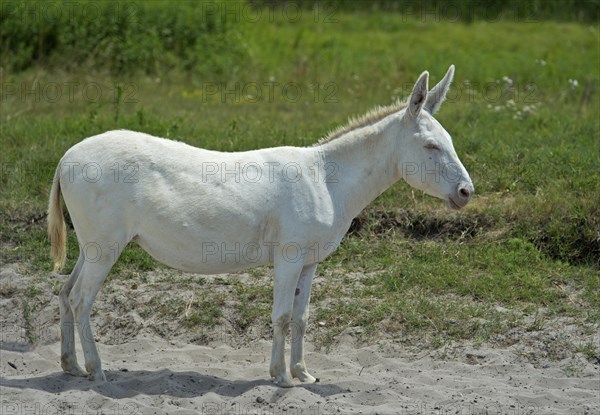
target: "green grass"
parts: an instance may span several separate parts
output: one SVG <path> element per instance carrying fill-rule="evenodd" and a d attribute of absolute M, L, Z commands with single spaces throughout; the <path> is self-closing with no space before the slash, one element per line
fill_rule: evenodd
<path fill-rule="evenodd" d="M 30 344 L 35 344 L 37 338 L 35 334 L 35 327 L 32 321 L 32 308 L 30 304 L 27 300 L 23 300 L 22 303 L 25 335 Z"/>
<path fill-rule="evenodd" d="M 236 297 L 238 302 L 235 306 L 234 325 L 239 331 L 244 332 L 250 326 L 257 323 L 265 325 L 270 323 L 270 319 L 271 309 L 270 305 L 273 297 L 272 285 L 267 286 L 255 284 L 243 284 L 236 281 L 234 284 Z"/>
<path fill-rule="evenodd" d="M 318 309 L 317 320 L 324 322 L 329 331 L 326 336 L 338 333 L 349 327 L 358 325 L 366 328 L 365 337 L 379 331 L 409 336 L 424 331 L 430 334 L 428 338 L 435 346 L 450 339 L 487 341 L 523 323 L 523 316 L 535 316 L 539 309 L 544 309 L 544 318 L 569 316 L 591 325 L 600 321 L 599 302 L 600 283 L 596 267 L 574 266 L 547 258 L 529 242 L 514 238 L 483 242 L 479 239 L 434 241 L 428 240 L 407 240 L 395 231 L 388 235 L 374 235 L 368 232 L 361 232 L 344 243 L 337 254 L 323 264 L 321 271 L 333 281 L 314 294 L 317 303 L 333 298 L 329 306 Z M 350 268 L 354 272 L 365 272 L 366 276 L 344 277 Z M 578 286 L 575 300 L 571 289 Z M 534 325 L 530 329 L 542 329 Z M 326 345 L 328 338 L 322 338 Z"/>
<path fill-rule="evenodd" d="M 155 295 L 147 303 L 140 313 L 141 316 L 146 319 L 158 317 L 165 320 L 180 321 L 184 327 L 194 327 L 213 328 L 219 324 L 219 319 L 222 315 L 221 309 L 224 303 L 224 298 L 220 295 L 212 295 L 203 291 L 199 291 L 192 294 L 188 300 L 183 299 L 165 298 L 164 294 Z"/>
<path fill-rule="evenodd" d="M 173 8 L 165 1 L 131 3 L 84 1 L 75 5 L 59 0 L 52 0 L 41 3 L 22 1 L 6 2 L 0 11 L 0 19 L 3 23 L 0 32 L 0 44 L 6 54 L 3 58 L 3 65 L 10 70 L 24 70 L 42 62 L 46 65 L 71 69 L 87 66 L 109 70 L 113 74 L 134 73 L 143 68 L 147 73 L 178 68 L 194 68 L 197 73 L 211 73 L 223 71 L 231 62 L 232 51 L 237 49 L 235 21 L 229 14 L 219 13 L 227 4 L 231 7 L 239 6 L 242 2 L 218 1 L 198 5 L 193 2 L 182 2 Z M 206 55 L 205 49 L 227 48 L 231 53 Z"/>
<path fill-rule="evenodd" d="M 438 118 L 453 137 L 458 154 L 473 178 L 477 196 L 463 212 L 447 212 L 438 201 L 413 191 L 404 183 L 395 184 L 369 207 L 339 249 L 318 271 L 329 278 L 312 296 L 316 319 L 327 323 L 319 334 L 325 344 L 346 327 L 360 325 L 369 333 L 438 333 L 430 338 L 435 345 L 446 338 L 487 340 L 509 330 L 544 308 L 546 317 L 569 316 L 586 325 L 600 322 L 600 209 L 599 138 L 599 35 L 597 25 L 547 22 L 530 23 L 507 21 L 460 24 L 400 19 L 392 13 L 338 13 L 334 23 L 316 22 L 312 19 L 242 22 L 235 29 L 242 40 L 243 55 L 236 48 L 229 56 L 236 70 L 196 72 L 182 68 L 115 76 L 107 67 L 89 71 L 89 62 L 63 70 L 55 65 L 35 65 L 22 72 L 4 71 L 1 120 L 0 263 L 25 262 L 33 273 L 52 270 L 45 233 L 45 206 L 54 168 L 66 150 L 85 137 L 111 129 L 127 128 L 179 140 L 205 148 L 229 151 L 284 145 L 309 145 L 349 117 L 407 94 L 420 72 L 429 69 L 433 83 L 439 80 L 451 62 L 457 66 L 455 82 Z M 253 322 L 269 320 L 270 288 L 235 285 L 237 324 L 242 330 Z M 111 278 L 134 278 L 160 265 L 138 247 L 127 247 Z M 188 311 L 189 325 L 211 325 L 221 316 L 211 304 L 196 300 Z M 68 269 L 78 257 L 76 239 L 70 230 Z M 156 298 L 158 308 L 181 316 L 183 304 L 162 304 Z M 293 84 L 303 95 L 292 101 L 282 87 Z M 30 89 L 37 84 L 42 91 L 36 96 L 7 91 Z M 94 84 L 103 94 L 96 100 L 83 92 Z M 62 87 L 61 98 L 52 102 L 50 85 Z M 71 100 L 67 85 L 78 82 Z M 350 271 L 366 273 L 350 279 Z M 258 84 L 263 96 L 253 95 Z"/>

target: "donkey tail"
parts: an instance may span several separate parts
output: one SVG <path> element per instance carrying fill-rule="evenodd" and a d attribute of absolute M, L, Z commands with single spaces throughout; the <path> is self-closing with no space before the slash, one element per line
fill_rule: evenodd
<path fill-rule="evenodd" d="M 55 173 L 49 197 L 48 216 L 48 234 L 51 245 L 51 255 L 54 261 L 54 271 L 59 272 L 62 268 L 66 260 L 66 242 L 67 232 L 61 202 L 60 169 L 59 165 Z"/>

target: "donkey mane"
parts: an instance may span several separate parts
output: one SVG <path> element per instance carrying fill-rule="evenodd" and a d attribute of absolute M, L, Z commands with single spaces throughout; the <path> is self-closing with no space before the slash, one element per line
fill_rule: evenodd
<path fill-rule="evenodd" d="M 389 115 L 407 107 L 407 103 L 398 100 L 391 104 L 386 106 L 378 106 L 370 110 L 364 115 L 356 117 L 350 117 L 347 123 L 337 127 L 332 130 L 324 137 L 319 140 L 315 145 L 316 146 L 324 144 L 334 140 L 353 130 L 374 124 Z"/>

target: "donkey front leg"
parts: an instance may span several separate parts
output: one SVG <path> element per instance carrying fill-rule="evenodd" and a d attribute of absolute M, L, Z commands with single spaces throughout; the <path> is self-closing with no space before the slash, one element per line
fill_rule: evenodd
<path fill-rule="evenodd" d="M 309 312 L 309 304 L 313 278 L 317 267 L 317 263 L 305 266 L 302 270 L 296 289 L 293 307 L 291 337 L 291 357 L 290 366 L 292 377 L 298 378 L 302 382 L 309 383 L 313 383 L 317 380 L 308 372 L 304 358 L 304 338 Z"/>
<path fill-rule="evenodd" d="M 276 384 L 283 387 L 289 387 L 293 386 L 292 380 L 288 374 L 285 359 L 285 337 L 288 331 L 292 315 L 295 291 L 302 268 L 302 263 L 288 262 L 281 258 L 275 261 L 274 294 L 274 301 L 272 314 L 273 334 L 272 356 L 271 358 L 270 373 Z"/>

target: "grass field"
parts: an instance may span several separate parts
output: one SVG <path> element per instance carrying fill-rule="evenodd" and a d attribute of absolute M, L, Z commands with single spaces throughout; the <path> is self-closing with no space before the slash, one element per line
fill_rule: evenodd
<path fill-rule="evenodd" d="M 272 19 L 239 18 L 228 33 L 236 47 L 227 50 L 196 72 L 179 67 L 117 74 L 91 60 L 63 67 L 52 59 L 18 71 L 2 68 L 0 231 L 1 264 L 18 263 L 39 276 L 37 284 L 43 284 L 52 267 L 45 232 L 45 208 L 54 168 L 65 151 L 83 138 L 111 129 L 133 129 L 212 149 L 231 151 L 282 145 L 310 145 L 349 117 L 406 96 L 419 74 L 426 68 L 437 83 L 451 63 L 456 65 L 455 82 L 438 118 L 454 138 L 456 150 L 473 179 L 477 194 L 469 206 L 460 212 L 447 211 L 440 202 L 412 190 L 404 183 L 397 183 L 363 212 L 335 255 L 327 259 L 318 271 L 326 280 L 314 289 L 314 313 L 327 329 L 319 331 L 318 341 L 325 345 L 347 326 L 362 326 L 369 335 L 383 330 L 391 334 L 430 333 L 433 344 L 456 339 L 490 340 L 519 327 L 534 330 L 548 319 L 568 316 L 591 330 L 600 322 L 600 218 L 599 33 L 597 24 L 507 20 L 466 24 L 379 13 L 336 13 L 326 18 L 307 11 L 296 20 L 275 12 Z M 270 285 L 252 289 L 237 287 L 240 323 L 269 320 Z M 161 266 L 136 247 L 129 247 L 109 278 L 127 279 Z M 219 317 L 211 302 L 197 302 L 195 318 L 185 324 L 211 324 L 206 315 Z M 70 230 L 68 268 L 72 267 L 78 254 L 74 234 Z M 590 358 L 598 358 L 593 345 L 584 345 Z M 28 291 L 35 297 L 35 283 Z"/>

